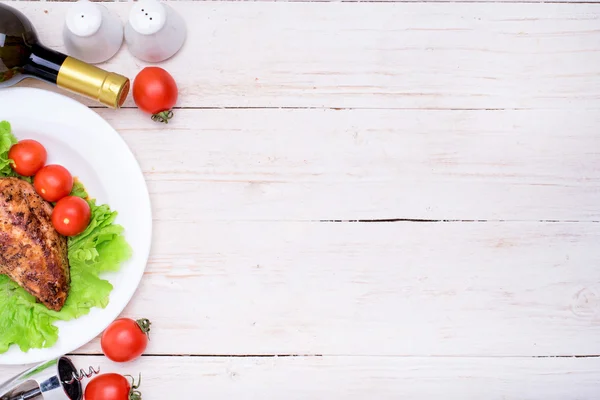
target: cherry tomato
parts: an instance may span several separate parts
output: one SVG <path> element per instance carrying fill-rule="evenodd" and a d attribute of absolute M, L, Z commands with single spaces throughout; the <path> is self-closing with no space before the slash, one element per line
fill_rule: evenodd
<path fill-rule="evenodd" d="M 36 174 L 34 178 L 34 188 L 39 195 L 47 201 L 51 202 L 55 202 L 70 194 L 73 186 L 73 180 L 72 176 L 68 170 L 62 166 L 52 164 L 41 168 Z"/>
<path fill-rule="evenodd" d="M 74 196 L 66 196 L 59 200 L 53 209 L 51 219 L 54 227 L 62 236 L 74 236 L 79 234 L 85 230 L 89 224 L 91 217 L 91 209 L 88 203 L 80 197 Z"/>
<path fill-rule="evenodd" d="M 133 84 L 133 99 L 137 106 L 143 111 L 152 115 L 152 120 L 167 123 L 173 115 L 172 109 L 176 102 L 178 97 L 178 88 L 176 83 L 172 76 L 166 71 L 160 67 L 150 66 L 141 70 L 136 77 Z"/>
<path fill-rule="evenodd" d="M 115 362 L 127 362 L 138 358 L 146 349 L 148 342 L 148 334 L 150 330 L 150 321 L 147 319 L 140 319 L 136 321 L 128 318 L 120 318 L 111 323 L 102 334 L 101 341 L 101 347 L 106 357 Z"/>
<path fill-rule="evenodd" d="M 85 389 L 84 396 L 85 400 L 141 400 L 142 398 L 141 394 L 137 389 L 139 388 L 141 381 L 141 374 L 137 386 L 133 378 L 131 383 L 127 380 L 125 376 L 115 373 L 109 373 L 96 376 L 88 383 Z"/>
<path fill-rule="evenodd" d="M 32 176 L 37 172 L 45 165 L 47 158 L 47 152 L 44 146 L 40 143 L 31 139 L 26 139 L 20 141 L 11 147 L 8 154 L 8 158 L 14 162 L 11 165 L 14 171 L 23 176 Z"/>

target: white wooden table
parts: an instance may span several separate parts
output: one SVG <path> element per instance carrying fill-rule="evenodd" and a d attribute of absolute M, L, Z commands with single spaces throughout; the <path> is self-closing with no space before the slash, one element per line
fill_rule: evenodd
<path fill-rule="evenodd" d="M 144 280 L 124 315 L 152 319 L 152 339 L 146 355 L 136 362 L 118 366 L 102 358 L 98 339 L 75 352 L 76 363 L 137 375 L 141 371 L 144 399 L 598 399 L 600 382 L 600 5 L 586 2 L 537 3 L 499 2 L 179 2 L 171 3 L 189 22 L 189 39 L 181 53 L 161 66 L 173 74 L 182 90 L 175 117 L 167 127 L 153 122 L 128 101 L 124 110 L 95 109 L 126 139 L 142 166 L 152 195 L 154 218 L 153 250 Z M 62 50 L 61 23 L 68 2 L 12 2 L 32 20 L 48 46 Z M 104 67 L 133 77 L 145 64 L 133 58 L 125 48 Z M 105 3 L 125 19 L 131 3 Z M 18 372 L 22 367 L 1 367 L 1 377 Z M 30 80 L 22 85 L 54 89 Z"/>

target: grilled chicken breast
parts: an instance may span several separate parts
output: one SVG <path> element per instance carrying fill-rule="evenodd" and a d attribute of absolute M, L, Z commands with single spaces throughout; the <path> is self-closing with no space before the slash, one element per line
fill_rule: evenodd
<path fill-rule="evenodd" d="M 67 254 L 67 240 L 54 229 L 51 220 L 52 207 L 37 194 L 33 186 L 27 182 L 17 178 L 0 178 L 0 274 L 5 274 L 30 293 L 49 309 L 57 311 L 61 310 L 67 298 L 70 282 L 69 268 Z"/>

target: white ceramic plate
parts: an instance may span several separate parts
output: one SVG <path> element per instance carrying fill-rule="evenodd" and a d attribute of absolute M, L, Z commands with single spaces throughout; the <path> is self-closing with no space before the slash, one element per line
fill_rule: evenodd
<path fill-rule="evenodd" d="M 27 364 L 45 361 L 73 351 L 95 338 L 121 313 L 134 294 L 143 275 L 150 252 L 152 220 L 149 196 L 144 178 L 136 159 L 120 135 L 103 119 L 96 113 L 80 103 L 67 97 L 49 91 L 31 88 L 9 88 L 0 90 L 0 121 L 5 120 L 10 122 L 17 139 L 31 138 L 40 141 L 48 151 L 48 163 L 60 163 L 83 182 L 90 196 L 97 199 L 97 204 L 106 204 L 119 213 L 116 222 L 124 226 L 126 239 L 133 249 L 132 257 L 123 265 L 118 273 L 103 274 L 102 278 L 109 280 L 114 286 L 108 306 L 104 309 L 93 308 L 89 314 L 74 320 L 56 322 L 59 332 L 59 339 L 53 347 L 44 349 L 33 349 L 26 353 L 13 345 L 8 352 L 0 355 L 0 364 Z"/>

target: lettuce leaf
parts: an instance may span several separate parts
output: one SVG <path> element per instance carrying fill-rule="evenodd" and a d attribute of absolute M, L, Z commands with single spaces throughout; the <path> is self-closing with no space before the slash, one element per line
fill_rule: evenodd
<path fill-rule="evenodd" d="M 18 345 L 22 351 L 27 351 L 31 348 L 39 348 L 52 346 L 58 338 L 58 330 L 53 324 L 54 320 L 45 313 L 45 307 L 37 303 L 34 297 L 29 294 L 5 275 L 0 275 L 0 353 L 6 352 L 12 344 Z"/>
<path fill-rule="evenodd" d="M 10 166 L 11 160 L 8 159 L 8 153 L 13 144 L 17 144 L 17 140 L 11 132 L 11 125 L 6 121 L 0 121 L 0 176 L 12 176 L 13 174 L 12 168 Z"/>
<path fill-rule="evenodd" d="M 76 180 L 71 194 L 85 199 L 90 206 L 92 213 L 91 221 L 86 230 L 79 235 L 68 238 L 68 256 L 70 267 L 71 284 L 68 296 L 64 306 L 60 312 L 49 310 L 32 296 L 5 275 L 0 275 L 0 354 L 5 352 L 14 344 L 24 352 L 32 348 L 50 348 L 57 341 L 59 332 L 54 323 L 59 320 L 68 321 L 88 314 L 93 307 L 106 308 L 113 287 L 110 282 L 101 278 L 100 273 L 108 271 L 118 271 L 122 263 L 131 257 L 131 249 L 123 235 L 123 227 L 114 223 L 117 213 L 105 205 L 97 205 L 95 199 L 90 199 L 82 183 Z M 16 141 L 7 122 L 0 122 L 0 177 L 14 176 L 7 159 L 10 146 Z"/>
<path fill-rule="evenodd" d="M 76 179 L 75 178 L 72 190 L 70 194 L 72 196 L 76 196 L 80 197 L 84 199 L 88 199 L 88 195 L 82 183 Z"/>

